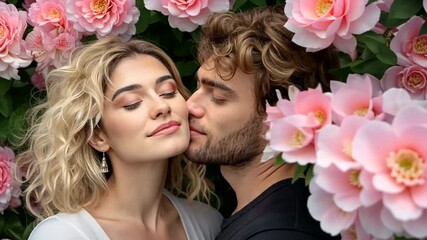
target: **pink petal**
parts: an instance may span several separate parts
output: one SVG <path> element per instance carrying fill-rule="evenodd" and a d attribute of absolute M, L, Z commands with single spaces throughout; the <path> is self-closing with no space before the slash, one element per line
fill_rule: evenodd
<path fill-rule="evenodd" d="M 382 239 L 386 239 L 390 238 L 393 234 L 393 232 L 391 229 L 387 228 L 387 225 L 383 224 L 381 220 L 381 214 L 380 214 L 383 207 L 382 204 L 378 203 L 368 208 L 362 208 L 358 211 L 359 215 L 360 222 L 366 232 L 378 238 Z"/>
<path fill-rule="evenodd" d="M 383 200 L 384 206 L 392 213 L 393 217 L 399 220 L 403 221 L 414 220 L 420 217 L 423 211 L 423 209 L 415 205 L 410 195 L 409 191 L 405 191 L 399 194 L 383 194 Z"/>
<path fill-rule="evenodd" d="M 380 10 L 376 4 L 371 4 L 366 7 L 366 8 L 362 16 L 356 20 L 352 22 L 349 32 L 355 34 L 359 34 L 363 33 L 372 29 L 379 20 L 380 16 Z"/>
<path fill-rule="evenodd" d="M 353 158 L 360 163 L 361 163 L 366 170 L 373 173 L 389 171 L 385 162 L 390 152 L 392 152 L 395 148 L 395 142 L 397 137 L 391 128 L 391 126 L 386 123 L 377 121 L 370 121 L 360 128 L 353 139 L 353 143 L 352 147 L 353 151 Z M 378 143 L 381 143 L 381 148 L 378 148 Z"/>
<path fill-rule="evenodd" d="M 427 238 L 427 230 L 426 226 L 427 220 L 427 210 L 424 210 L 422 216 L 416 220 L 408 221 L 403 223 L 403 226 L 406 231 L 412 236 L 420 239 L 424 239 Z"/>

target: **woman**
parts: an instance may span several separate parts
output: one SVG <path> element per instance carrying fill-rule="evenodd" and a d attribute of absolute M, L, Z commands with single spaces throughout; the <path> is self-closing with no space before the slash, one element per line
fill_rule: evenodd
<path fill-rule="evenodd" d="M 185 100 L 189 96 L 171 59 L 160 48 L 141 40 L 134 40 L 124 43 L 115 38 L 105 38 L 84 47 L 73 56 L 69 65 L 52 71 L 47 78 L 47 101 L 34 108 L 32 125 L 28 134 L 29 150 L 22 155 L 19 161 L 20 167 L 28 167 L 27 176 L 29 183 L 26 193 L 26 203 L 31 212 L 44 221 L 40 222 L 30 235 L 31 239 L 213 239 L 217 233 L 222 219 L 218 212 L 205 204 L 178 198 L 171 193 L 182 194 L 192 199 L 199 195 L 207 197 L 210 193 L 205 182 L 200 178 L 198 172 L 204 170 L 188 163 L 183 169 L 181 154 L 189 145 L 188 111 Z M 183 179 L 190 183 L 183 191 Z M 166 186 L 170 191 L 164 190 Z"/>

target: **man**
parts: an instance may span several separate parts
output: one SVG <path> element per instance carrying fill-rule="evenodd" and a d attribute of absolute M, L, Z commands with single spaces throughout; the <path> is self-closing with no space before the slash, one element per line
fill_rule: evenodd
<path fill-rule="evenodd" d="M 288 86 L 292 84 L 302 89 L 313 88 L 320 83 L 324 89 L 328 89 L 328 81 L 327 71 L 337 63 L 336 55 L 330 50 L 314 53 L 309 53 L 292 43 L 292 33 L 283 27 L 286 20 L 282 6 L 274 8 L 256 9 L 239 13 L 222 13 L 211 16 L 204 27 L 198 49 L 198 59 L 201 66 L 197 73 L 198 88 L 187 102 L 190 114 L 191 143 L 185 155 L 193 162 L 221 165 L 221 173 L 235 191 L 237 199 L 237 206 L 230 218 L 224 220 L 221 231 L 217 238 L 237 240 L 246 239 L 301 239 L 308 240 L 333 238 L 321 230 L 318 222 L 312 219 L 307 209 L 307 198 L 309 193 L 302 179 L 293 184 L 290 182 L 297 166 L 290 164 L 277 165 L 274 160 L 261 163 L 262 154 L 267 142 L 264 138 L 267 129 L 264 123 L 266 102 L 274 105 L 277 101 L 275 90 L 278 89 L 286 95 Z"/>

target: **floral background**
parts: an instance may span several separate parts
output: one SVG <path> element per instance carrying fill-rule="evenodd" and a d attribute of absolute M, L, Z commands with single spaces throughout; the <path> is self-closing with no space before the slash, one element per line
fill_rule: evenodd
<path fill-rule="evenodd" d="M 300 166 L 295 177 L 305 173 L 311 194 L 308 204 L 310 212 L 321 224 L 323 230 L 334 235 L 341 234 L 343 239 L 382 239 L 427 238 L 425 224 L 427 220 L 427 153 L 425 145 L 427 141 L 427 24 L 425 24 L 427 0 L 210 0 L 13 0 L 0 2 L 0 239 L 27 239 L 35 221 L 25 210 L 21 202 L 21 187 L 11 176 L 15 155 L 23 150 L 16 146 L 26 129 L 25 112 L 29 107 L 45 97 L 44 80 L 49 71 L 65 64 L 74 48 L 82 44 L 110 35 L 119 36 L 124 39 L 141 38 L 155 43 L 167 52 L 175 62 L 188 88 L 194 91 L 195 84 L 193 76 L 198 66 L 194 59 L 200 27 L 212 12 L 239 11 L 256 7 L 287 3 L 283 13 L 290 19 L 284 26 L 295 34 L 292 41 L 312 52 L 331 46 L 339 50 L 341 67 L 330 71 L 337 77 L 331 84 L 331 92 L 323 93 L 320 88 L 300 91 L 290 87 L 289 98 L 280 100 L 277 106 L 269 108 L 266 124 L 271 128 L 267 136 L 270 141 L 265 156 L 277 156 L 277 162 L 297 162 Z M 234 198 L 226 188 L 218 188 L 217 193 L 222 199 L 221 212 L 226 215 L 234 208 Z M 216 169 L 210 171 L 212 181 L 224 183 Z"/>

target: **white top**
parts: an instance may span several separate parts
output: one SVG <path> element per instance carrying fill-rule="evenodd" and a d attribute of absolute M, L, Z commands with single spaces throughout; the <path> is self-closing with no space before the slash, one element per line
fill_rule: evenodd
<path fill-rule="evenodd" d="M 64 213 L 60 213 L 45 219 L 36 226 L 29 237 L 29 240 L 84 240 L 108 240 L 110 239 L 95 219 L 84 209 L 74 214 Z M 206 204 L 195 201 L 189 202 L 185 199 L 176 197 L 166 190 L 163 195 L 167 196 L 176 208 L 184 227 L 187 239 L 192 240 L 214 240 L 220 229 L 220 225 L 222 221 L 222 217 L 219 212 Z"/>

